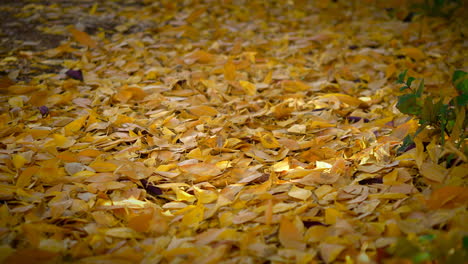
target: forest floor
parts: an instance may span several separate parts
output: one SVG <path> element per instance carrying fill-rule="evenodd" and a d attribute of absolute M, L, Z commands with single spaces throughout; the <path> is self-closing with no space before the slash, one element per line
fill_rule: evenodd
<path fill-rule="evenodd" d="M 450 17 L 434 16 L 415 11 L 404 1 L 280 1 L 202 1 L 117 1 L 7 1 L 0 2 L 0 262 L 7 263 L 392 263 L 466 263 L 468 256 L 467 172 L 466 141 L 458 142 L 447 135 L 443 147 L 428 127 L 417 136 L 413 144 L 402 149 L 403 140 L 418 129 L 418 119 L 401 113 L 395 105 L 403 93 L 395 80 L 404 69 L 420 83 L 424 78 L 424 93 L 448 99 L 458 94 L 451 81 L 455 70 L 468 71 L 467 4 L 458 7 Z"/>

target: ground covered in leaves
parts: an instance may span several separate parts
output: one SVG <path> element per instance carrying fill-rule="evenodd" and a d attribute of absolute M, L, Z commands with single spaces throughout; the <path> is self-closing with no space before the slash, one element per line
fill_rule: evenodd
<path fill-rule="evenodd" d="M 0 56 L 0 260 L 6 263 L 233 263 L 387 263 L 416 262 L 461 263 L 467 259 L 467 157 L 448 142 L 443 148 L 423 132 L 413 148 L 396 152 L 404 137 L 416 131 L 419 121 L 402 114 L 394 107 L 401 92 L 395 82 L 398 73 L 406 69 L 411 76 L 424 79 L 429 93 L 451 96 L 456 92 L 449 80 L 454 69 L 467 70 L 466 10 L 462 8 L 449 18 L 414 14 L 399 1 L 282 1 L 6 1 L 1 3 Z M 458 158 L 451 166 L 439 162 L 439 158 L 449 152 Z"/>

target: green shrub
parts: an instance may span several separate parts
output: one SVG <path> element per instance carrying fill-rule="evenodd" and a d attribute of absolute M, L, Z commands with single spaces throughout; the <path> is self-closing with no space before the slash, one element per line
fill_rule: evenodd
<path fill-rule="evenodd" d="M 399 150 L 400 152 L 406 149 L 409 145 L 413 143 L 413 139 L 422 131 L 428 127 L 432 127 L 435 133 L 439 134 L 439 143 L 443 146 L 447 137 L 456 145 L 458 149 L 465 148 L 466 128 L 468 123 L 465 117 L 467 116 L 468 94 L 468 75 L 465 71 L 458 70 L 453 73 L 452 82 L 458 94 L 449 100 L 442 98 L 437 99 L 430 95 L 423 95 L 424 85 L 424 79 L 421 79 L 417 88 L 413 88 L 412 85 L 416 78 L 407 75 L 407 69 L 398 75 L 397 83 L 403 84 L 399 91 L 409 91 L 409 93 L 403 95 L 398 98 L 398 102 L 396 106 L 402 113 L 414 116 L 419 120 L 419 127 L 415 134 L 407 136 Z"/>

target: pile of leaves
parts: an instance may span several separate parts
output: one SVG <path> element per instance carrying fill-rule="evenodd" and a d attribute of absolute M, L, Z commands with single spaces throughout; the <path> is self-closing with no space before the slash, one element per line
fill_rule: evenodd
<path fill-rule="evenodd" d="M 468 257 L 467 199 L 466 100 L 466 23 L 461 15 L 467 8 L 460 5 L 449 18 L 413 13 L 398 1 L 223 1 L 60 1 L 1 6 L 1 11 L 13 14 L 18 23 L 37 23 L 33 32 L 63 39 L 54 47 L 43 47 L 40 41 L 7 40 L 5 30 L 0 37 L 11 49 L 1 50 L 0 110 L 0 262 L 9 263 L 267 263 L 463 263 Z M 415 90 L 411 85 L 415 79 L 424 80 Z"/>

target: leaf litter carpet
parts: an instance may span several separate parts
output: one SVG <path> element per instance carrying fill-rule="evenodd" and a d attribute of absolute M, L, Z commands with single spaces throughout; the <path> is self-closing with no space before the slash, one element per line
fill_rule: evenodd
<path fill-rule="evenodd" d="M 395 83 L 397 74 L 407 68 L 412 77 L 424 78 L 430 93 L 449 96 L 455 92 L 449 81 L 454 69 L 467 70 L 467 27 L 462 15 L 449 18 L 418 16 L 408 19 L 409 10 L 397 1 L 164 1 L 31 1 L 21 5 L 8 1 L 0 6 L 2 14 L 9 14 L 1 32 L 0 81 L 0 260 L 6 263 L 408 263 L 428 256 L 441 261 L 466 261 L 467 211 L 466 156 L 449 144 L 443 149 L 433 140 L 422 137 L 411 150 L 396 153 L 404 137 L 417 131 L 418 122 L 395 109 L 399 88 Z M 448 167 L 438 163 L 439 157 L 451 152 L 459 158 L 456 166 Z"/>

